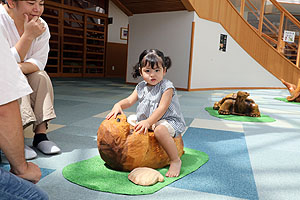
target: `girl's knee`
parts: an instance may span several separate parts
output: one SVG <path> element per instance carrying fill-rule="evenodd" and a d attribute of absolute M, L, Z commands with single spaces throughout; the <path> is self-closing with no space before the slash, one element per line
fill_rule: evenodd
<path fill-rule="evenodd" d="M 170 135 L 167 128 L 163 125 L 157 125 L 159 126 L 155 127 L 154 132 L 155 137 L 159 137 L 165 135 Z"/>

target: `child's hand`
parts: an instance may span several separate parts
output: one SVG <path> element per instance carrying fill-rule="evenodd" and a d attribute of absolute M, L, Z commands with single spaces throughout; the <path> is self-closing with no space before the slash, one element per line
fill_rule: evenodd
<path fill-rule="evenodd" d="M 146 134 L 149 128 L 150 128 L 150 124 L 146 121 L 148 120 L 143 120 L 139 122 L 138 122 L 135 127 L 134 126 L 136 132 L 139 134 L 141 133 Z"/>
<path fill-rule="evenodd" d="M 122 108 L 117 104 L 116 103 L 112 110 L 108 115 L 107 113 L 106 119 L 109 120 L 113 115 L 114 117 L 115 118 L 116 118 L 118 114 L 124 114 Z"/>

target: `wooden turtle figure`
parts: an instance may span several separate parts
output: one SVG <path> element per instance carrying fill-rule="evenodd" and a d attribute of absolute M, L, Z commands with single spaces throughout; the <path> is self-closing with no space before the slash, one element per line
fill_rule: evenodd
<path fill-rule="evenodd" d="M 219 102 L 215 102 L 213 109 L 218 110 L 218 113 L 224 115 L 230 115 L 228 114 L 245 116 L 256 117 L 260 117 L 260 112 L 257 104 L 255 104 L 254 100 L 247 98 L 250 94 L 246 92 L 240 91 L 236 92 L 238 93 L 232 93 L 226 96 L 221 100 Z"/>
<path fill-rule="evenodd" d="M 155 169 L 164 167 L 169 165 L 170 161 L 168 156 L 164 149 L 160 145 L 154 136 L 154 132 L 148 131 L 148 134 L 140 134 L 136 133 L 131 125 L 127 122 L 127 118 L 124 114 L 120 114 L 115 118 L 105 119 L 101 124 L 98 130 L 97 135 L 97 142 L 98 148 L 101 158 L 105 161 L 107 165 L 114 169 L 124 171 L 130 171 L 136 168 L 141 167 L 147 167 Z M 183 154 L 183 141 L 181 136 L 173 139 L 177 147 L 179 156 L 180 158 Z"/>

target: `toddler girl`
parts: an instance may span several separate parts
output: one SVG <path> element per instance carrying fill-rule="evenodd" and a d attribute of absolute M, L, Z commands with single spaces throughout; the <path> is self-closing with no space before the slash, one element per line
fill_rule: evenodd
<path fill-rule="evenodd" d="M 168 171 L 166 174 L 167 177 L 175 177 L 179 176 L 181 167 L 181 161 L 178 155 L 177 148 L 172 137 L 181 137 L 181 133 L 185 130 L 185 122 L 182 114 L 180 110 L 180 105 L 178 99 L 177 94 L 172 82 L 164 78 L 168 68 L 171 66 L 171 61 L 169 57 L 165 57 L 163 53 L 156 49 L 149 49 L 142 52 L 139 58 L 139 62 L 134 67 L 133 77 L 136 78 L 141 75 L 144 80 L 139 83 L 131 95 L 115 104 L 111 112 L 106 116 L 106 120 L 112 117 L 116 118 L 117 114 L 122 113 L 123 115 L 123 109 L 127 109 L 133 105 L 138 101 L 136 116 L 134 120 L 132 120 L 132 116 L 128 116 L 128 121 L 135 121 L 134 128 L 137 133 L 146 134 L 149 129 L 153 130 L 156 139 L 164 149 L 170 158 L 170 166 Z"/>

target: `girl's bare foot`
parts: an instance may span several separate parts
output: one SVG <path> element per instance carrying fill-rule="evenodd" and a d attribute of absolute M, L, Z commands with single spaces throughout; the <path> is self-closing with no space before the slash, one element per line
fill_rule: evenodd
<path fill-rule="evenodd" d="M 180 174 L 181 165 L 181 161 L 178 157 L 178 160 L 172 161 L 171 161 L 169 169 L 167 173 L 166 172 L 166 177 L 178 177 Z"/>

